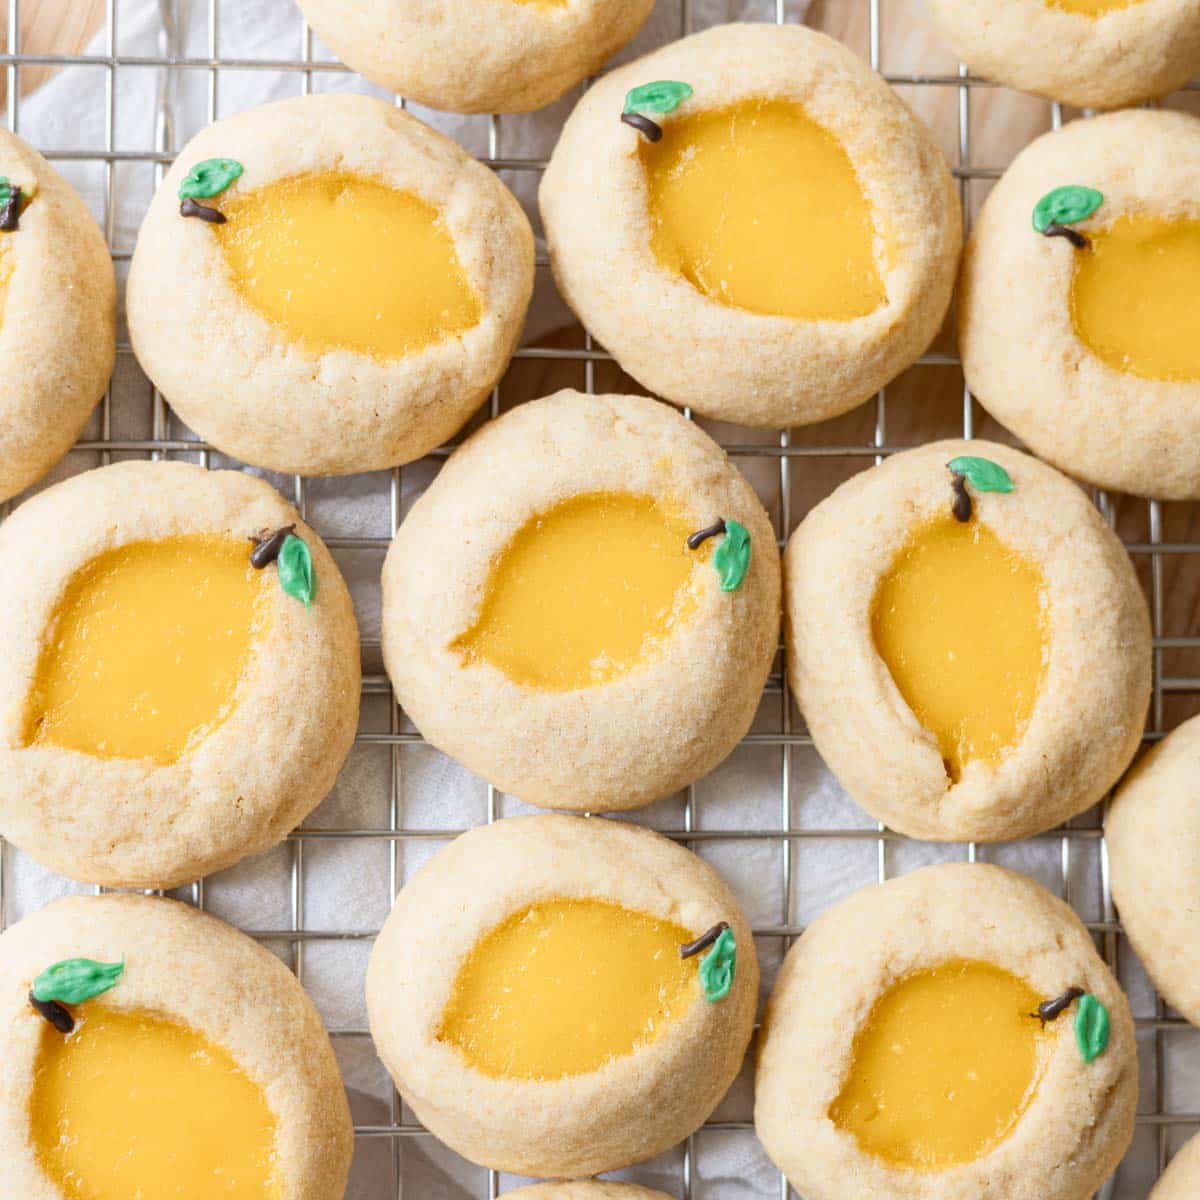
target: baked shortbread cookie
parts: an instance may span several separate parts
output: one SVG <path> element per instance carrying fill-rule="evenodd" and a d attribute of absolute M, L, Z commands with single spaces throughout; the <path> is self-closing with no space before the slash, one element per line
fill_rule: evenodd
<path fill-rule="evenodd" d="M 109 886 L 172 887 L 228 866 L 281 840 L 327 793 L 354 740 L 360 693 L 358 637 L 349 595 L 337 567 L 318 537 L 266 482 L 240 472 L 210 472 L 184 463 L 123 462 L 74 477 L 30 499 L 0 527 L 0 571 L 6 579 L 6 602 L 0 609 L 0 832 L 44 864 L 74 878 Z"/>
<path fill-rule="evenodd" d="M 1094 485 L 1168 499 L 1200 498 L 1200 310 L 1195 303 L 1200 250 L 1200 119 L 1176 112 L 1136 110 L 1076 122 L 1036 140 L 1019 154 L 985 201 L 964 258 L 959 305 L 959 337 L 967 385 L 989 410 L 1043 458 Z"/>
<path fill-rule="evenodd" d="M 856 893 L 820 915 L 789 952 L 771 995 L 760 1034 L 754 1124 L 766 1151 L 805 1200 L 887 1197 L 891 1200 L 974 1200 L 989 1193 L 1010 1200 L 1086 1200 L 1116 1167 L 1133 1135 L 1137 1094 L 1137 1052 L 1129 1005 L 1082 923 L 1068 906 L 1025 877 L 992 865 L 957 863 L 928 867 Z"/>
<path fill-rule="evenodd" d="M 453 455 L 404 520 L 389 551 L 383 571 L 382 653 L 400 704 L 428 740 L 504 790 L 541 806 L 596 811 L 634 808 L 683 788 L 721 762 L 750 727 L 778 644 L 780 592 L 778 551 L 770 521 L 750 486 L 706 433 L 663 404 L 638 396 L 593 396 L 564 391 L 519 407 L 483 427 Z"/>
<path fill-rule="evenodd" d="M 342 1200 L 354 1142 L 350 1114 L 334 1053 L 318 1014 L 293 974 L 271 953 L 225 923 L 171 900 L 133 895 L 63 898 L 21 921 L 0 936 L 0 1193 L 15 1200 L 129 1200 L 136 1196 L 212 1200 L 217 1194 L 247 1200 Z"/>
<path fill-rule="evenodd" d="M 666 399 L 709 416 L 755 426 L 784 426 L 821 421 L 854 407 L 912 363 L 935 337 L 949 302 L 961 244 L 961 216 L 947 165 L 929 132 L 874 71 L 842 44 L 803 26 L 726 25 L 685 38 L 604 76 L 588 90 L 568 120 L 543 179 L 539 200 L 558 289 L 581 320 L 638 382 Z"/>
<path fill-rule="evenodd" d="M 299 0 L 307 21 L 346 64 L 376 83 L 424 105 L 462 113 L 530 111 L 550 103 L 591 74 L 635 35 L 653 7 L 653 0 L 483 0 L 482 5 L 461 0 L 432 4 L 424 0 Z"/>
<path fill-rule="evenodd" d="M 160 186 L 139 232 L 128 288 L 129 331 L 140 363 L 180 416 L 215 447 L 256 466 L 303 474 L 341 474 L 389 467 L 418 458 L 457 432 L 500 378 L 516 345 L 533 285 L 533 236 L 519 203 L 494 174 L 450 140 L 393 106 L 362 96 L 325 94 L 285 100 L 218 121 L 188 143 Z"/>
<path fill-rule="evenodd" d="M 100 231 L 80 197 L 42 155 L 14 134 L 0 129 L 0 300 L 4 317 L 0 330 L 0 372 L 5 380 L 0 399 L 0 502 L 14 495 L 44 475 L 71 448 L 108 383 L 114 363 L 116 290 L 112 263 Z"/>
<path fill-rule="evenodd" d="M 1080 107 L 1114 108 L 1150 100 L 1182 86 L 1200 70 L 1200 0 L 927 0 L 934 23 L 956 53 L 974 72 L 1007 85 Z"/>
<path fill-rule="evenodd" d="M 1200 720 L 1193 717 L 1145 754 L 1123 781 L 1108 815 L 1106 832 L 1113 891 L 1125 931 L 1156 986 L 1170 1004 L 1194 1024 L 1200 1025 L 1200 982 L 1194 969 L 1200 950 Z"/>
<path fill-rule="evenodd" d="M 1149 1200 L 1191 1200 L 1200 1193 L 1200 1136 L 1194 1136 L 1172 1158 L 1168 1167 L 1151 1192 Z"/>
<path fill-rule="evenodd" d="M 403 1098 L 433 1134 L 472 1161 L 517 1174 L 552 1177 L 588 1175 L 627 1166 L 666 1150 L 701 1125 L 727 1090 L 742 1064 L 754 1023 L 759 974 L 751 930 L 728 888 L 707 862 L 650 830 L 600 818 L 543 815 L 511 818 L 471 830 L 440 851 L 403 887 L 374 947 L 367 974 L 367 1001 L 372 1037 Z"/>
<path fill-rule="evenodd" d="M 792 536 L 785 557 L 785 623 L 790 683 L 821 755 L 849 793 L 872 815 L 908 836 L 936 840 L 995 840 L 1023 837 L 1051 827 L 1097 803 L 1125 769 L 1140 743 L 1151 687 L 1151 630 L 1146 604 L 1128 555 L 1081 490 L 1052 469 L 1014 449 L 985 441 L 945 441 L 898 453 L 847 481 L 810 513 Z"/>

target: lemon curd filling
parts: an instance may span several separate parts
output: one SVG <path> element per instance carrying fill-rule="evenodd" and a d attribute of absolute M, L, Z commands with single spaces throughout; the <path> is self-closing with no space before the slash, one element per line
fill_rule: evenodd
<path fill-rule="evenodd" d="M 1036 566 L 1004 545 L 978 518 L 964 523 L 948 514 L 916 528 L 878 585 L 872 608 L 872 630 L 876 649 L 887 665 L 899 691 L 921 724 L 936 736 L 950 779 L 956 782 L 969 761 L 995 762 L 1019 739 L 1034 707 L 1048 653 L 1043 578 Z"/>
<path fill-rule="evenodd" d="M 1033 1098 L 1052 1033 L 1033 1016 L 1040 998 L 1022 979 L 988 962 L 960 959 L 904 977 L 881 996 L 855 1038 L 845 1082 L 828 1113 L 835 1124 L 856 1138 L 863 1150 L 895 1166 L 933 1171 L 979 1158 L 1009 1135 Z"/>
<path fill-rule="evenodd" d="M 848 320 L 870 314 L 887 298 L 875 259 L 876 227 L 848 154 L 839 142 L 800 107 L 787 101 L 757 99 L 667 122 L 660 142 L 641 141 L 639 150 L 647 183 L 652 230 L 651 248 L 659 262 L 707 296 L 726 305 L 758 313 L 806 319 Z"/>
<path fill-rule="evenodd" d="M 47 743 L 106 758 L 148 759 L 160 765 L 172 763 L 216 728 L 234 708 L 238 683 L 254 644 L 269 619 L 265 597 L 270 581 L 249 564 L 249 542 L 222 535 L 190 535 L 128 544 L 94 557 L 70 579 L 47 630 L 26 712 L 25 743 Z"/>
<path fill-rule="evenodd" d="M 488 661 L 515 682 L 549 690 L 571 690 L 610 681 L 635 666 L 693 610 L 695 599 L 689 584 L 694 566 L 708 556 L 708 548 L 690 552 L 685 543 L 692 530 L 680 514 L 667 511 L 650 496 L 601 492 L 577 495 L 530 519 L 492 563 L 476 623 L 454 643 L 466 662 Z"/>
<path fill-rule="evenodd" d="M 1044 0 L 1048 7 L 1054 9 L 1091 16 L 1099 16 L 1109 12 L 1134 6 L 1143 0 Z"/>
<path fill-rule="evenodd" d="M 481 304 L 458 259 L 453 238 L 437 209 L 419 197 L 370 178 L 343 172 L 291 176 L 234 196 L 219 203 L 228 223 L 214 227 L 240 296 L 312 354 L 341 349 L 384 358 L 397 358 L 468 330 L 480 320 Z"/>
<path fill-rule="evenodd" d="M 67 1036 L 47 1026 L 42 1035 L 30 1105 L 31 1133 L 39 1163 L 67 1200 L 276 1200 L 281 1195 L 275 1167 L 276 1122 L 261 1088 L 248 1078 L 225 1050 L 189 1027 L 139 1011 L 128 1012 L 90 1003 L 76 1010 L 76 1029 Z"/>
<path fill-rule="evenodd" d="M 1200 278 L 1200 220 L 1171 220 L 1142 214 L 1121 216 L 1104 228 L 1088 233 L 1090 247 L 1076 252 L 1070 304 L 1073 324 L 1078 336 L 1099 358 L 1115 369 L 1148 379 L 1172 381 L 1200 380 L 1200 315 L 1196 303 L 1197 282 Z"/>
<path fill-rule="evenodd" d="M 696 961 L 680 959 L 679 948 L 694 936 L 683 927 L 605 900 L 552 900 L 531 905 L 505 919 L 476 942 L 458 972 L 438 1029 L 438 1039 L 454 1046 L 472 1067 L 490 1076 L 545 1080 L 586 1073 L 655 1041 L 667 1025 L 700 996 Z"/>

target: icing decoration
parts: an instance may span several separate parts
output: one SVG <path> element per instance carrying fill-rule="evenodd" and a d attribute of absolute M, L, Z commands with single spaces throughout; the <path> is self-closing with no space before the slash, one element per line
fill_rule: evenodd
<path fill-rule="evenodd" d="M 242 299 L 306 354 L 317 356 L 333 350 L 345 350 L 383 360 L 397 359 L 457 337 L 480 323 L 482 301 L 459 256 L 450 214 L 412 191 L 394 187 L 379 179 L 341 169 L 288 176 L 226 197 L 221 206 L 230 221 L 215 232 L 235 289 Z"/>
<path fill-rule="evenodd" d="M 727 592 L 740 589 L 749 566 L 751 555 L 751 542 L 748 530 L 741 523 L 731 519 L 726 522 L 726 534 L 713 555 L 713 565 L 719 574 L 721 590 Z"/>
<path fill-rule="evenodd" d="M 110 964 L 84 958 L 75 958 L 57 962 L 45 970 L 33 981 L 32 994 L 35 1000 L 43 1002 L 56 1001 L 68 1004 L 78 1004 L 102 994 L 115 986 L 125 969 L 124 960 Z"/>
<path fill-rule="evenodd" d="M 1020 738 L 1033 711 L 1048 657 L 1045 581 L 1036 564 L 1004 544 L 984 521 L 962 523 L 948 513 L 916 525 L 880 580 L 871 607 L 872 639 L 903 699 L 919 723 L 935 738 L 950 782 L 957 782 L 968 762 L 997 763 Z"/>
<path fill-rule="evenodd" d="M 1104 1004 L 1089 992 L 1079 997 L 1074 1029 L 1078 1049 L 1085 1063 L 1090 1063 L 1104 1052 L 1108 1044 L 1110 1032 L 1110 1016 Z"/>
<path fill-rule="evenodd" d="M 700 1000 L 695 965 L 679 958 L 678 946 L 692 935 L 677 923 L 594 897 L 538 901 L 509 915 L 479 937 L 463 959 L 438 1022 L 437 1039 L 458 1053 L 470 1067 L 490 1077 L 549 1080 L 588 1073 L 657 1041 L 672 1022 Z"/>
<path fill-rule="evenodd" d="M 186 217 L 196 217 L 213 224 L 224 224 L 228 218 L 217 209 L 197 203 L 199 199 L 210 198 L 222 193 L 244 173 L 242 164 L 232 159 L 214 158 L 201 161 L 191 168 L 180 185 L 178 192 L 181 201 L 180 214 Z"/>
<path fill-rule="evenodd" d="M 790 101 L 752 97 L 718 109 L 680 113 L 664 126 L 662 140 L 637 144 L 645 181 L 651 251 L 660 267 L 715 303 L 749 312 L 805 320 L 850 321 L 876 311 L 888 298 L 881 272 L 896 255 L 886 215 L 873 211 L 845 146 L 801 106 Z"/>
<path fill-rule="evenodd" d="M 27 1108 L 27 1126 L 38 1165 L 48 1178 L 43 1194 L 65 1200 L 285 1200 L 284 1184 L 277 1160 L 277 1123 L 263 1088 L 238 1064 L 226 1048 L 192 1027 L 144 1010 L 113 1007 L 100 1002 L 83 1009 L 71 1037 L 41 1036 Z M 306 1189 L 287 1187 L 288 1196 Z"/>
<path fill-rule="evenodd" d="M 56 1001 L 43 1001 L 38 999 L 31 990 L 29 994 L 30 1005 L 60 1033 L 67 1034 L 72 1032 L 75 1026 L 74 1018 L 64 1006 Z"/>
<path fill-rule="evenodd" d="M 487 662 L 517 684 L 564 692 L 606 683 L 655 658 L 676 627 L 694 613 L 700 566 L 684 545 L 692 528 L 691 521 L 654 497 L 617 492 L 580 493 L 530 515 L 491 562 L 474 622 L 450 644 L 462 654 L 465 667 Z"/>
<path fill-rule="evenodd" d="M 952 509 L 955 518 L 961 522 L 968 522 L 972 514 L 972 503 L 965 485 L 968 480 L 977 491 L 1007 493 L 1013 490 L 1012 479 L 1003 468 L 991 460 L 972 456 L 960 456 L 950 461 L 947 465 L 952 474 L 952 480 L 955 497 Z"/>
<path fill-rule="evenodd" d="M 655 81 L 635 88 L 627 93 L 621 121 L 641 132 L 650 142 L 658 142 L 663 136 L 662 127 L 646 116 L 644 112 L 669 113 L 694 93 L 692 87 L 686 83 L 675 81 Z"/>
<path fill-rule="evenodd" d="M 727 532 L 726 522 L 722 517 L 712 524 L 691 534 L 686 541 L 687 547 L 693 551 L 710 538 Z"/>
<path fill-rule="evenodd" d="M 14 184 L 6 176 L 0 176 L 0 230 L 5 232 L 16 231 L 19 227 L 19 218 L 24 206 L 24 196 L 20 187 Z"/>
<path fill-rule="evenodd" d="M 1038 1005 L 1035 1013 L 1031 1014 L 1044 1023 L 1057 1019 L 1070 1005 L 1073 1001 L 1083 996 L 1085 992 L 1081 988 L 1073 986 L 1067 988 L 1058 996 L 1050 1000 L 1044 1001 Z"/>
<path fill-rule="evenodd" d="M 863 1151 L 897 1168 L 933 1171 L 976 1160 L 1009 1136 L 1029 1109 L 1056 1033 L 1029 1018 L 1040 997 L 1025 980 L 989 961 L 954 959 L 902 976 L 878 997 L 863 1023 L 854 1034 L 852 1051 L 840 1091 L 827 1112 L 834 1123 L 856 1139 Z"/>
<path fill-rule="evenodd" d="M 691 957 L 712 945 L 724 931 L 730 928 L 728 922 L 722 921 L 713 926 L 693 941 L 681 945 L 679 949 L 680 957 L 684 959 Z"/>
<path fill-rule="evenodd" d="M 278 552 L 278 572 L 280 584 L 284 592 L 302 602 L 310 609 L 315 592 L 315 575 L 309 548 L 304 540 L 293 534 L 287 534 Z"/>
<path fill-rule="evenodd" d="M 180 185 L 178 194 L 181 199 L 188 198 L 198 199 L 215 197 L 227 189 L 243 174 L 244 168 L 242 164 L 233 159 L 221 158 L 202 160 L 191 168 Z"/>
<path fill-rule="evenodd" d="M 693 88 L 685 82 L 665 80 L 644 84 L 634 88 L 628 92 L 625 99 L 624 112 L 648 112 L 664 114 L 671 112 L 681 103 L 693 95 Z"/>
<path fill-rule="evenodd" d="M 1034 207 L 1032 217 L 1033 228 L 1039 233 L 1048 236 L 1064 236 L 1077 248 L 1085 248 L 1088 244 L 1087 237 L 1068 226 L 1090 217 L 1103 203 L 1103 194 L 1094 189 L 1080 185 L 1066 185 L 1054 189 L 1044 195 Z"/>
<path fill-rule="evenodd" d="M 69 579 L 47 623 L 24 714 L 24 744 L 50 744 L 97 757 L 147 760 L 160 765 L 171 764 L 194 748 L 225 721 L 238 705 L 240 682 L 258 639 L 272 619 L 272 583 L 250 566 L 245 540 L 225 535 L 193 534 L 119 545 L 87 561 Z"/>
<path fill-rule="evenodd" d="M 1197 280 L 1200 276 L 1200 221 L 1194 217 L 1168 217 L 1147 212 L 1132 212 L 1121 215 L 1090 234 L 1090 252 L 1073 256 L 1073 274 L 1070 291 L 1070 316 L 1077 338 L 1099 359 L 1113 370 L 1140 378 L 1172 382 L 1200 381 L 1200 310 L 1195 303 Z"/>
<path fill-rule="evenodd" d="M 277 560 L 281 549 L 289 534 L 295 533 L 296 524 L 290 524 L 270 532 L 265 531 L 251 540 L 255 543 L 250 554 L 251 565 L 260 571 Z"/>
<path fill-rule="evenodd" d="M 651 142 L 656 142 L 662 139 L 663 133 L 662 127 L 649 118 L 639 113 L 623 112 L 620 118 L 622 122 L 639 131 Z"/>
<path fill-rule="evenodd" d="M 711 951 L 702 958 L 699 965 L 699 977 L 707 1001 L 713 1003 L 724 999 L 729 993 L 735 976 L 736 958 L 736 942 L 733 930 L 727 927 L 716 937 Z"/>

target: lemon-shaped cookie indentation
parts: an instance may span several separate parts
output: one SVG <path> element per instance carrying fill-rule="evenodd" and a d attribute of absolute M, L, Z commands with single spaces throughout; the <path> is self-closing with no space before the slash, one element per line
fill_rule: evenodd
<path fill-rule="evenodd" d="M 535 903 L 513 914 L 485 934 L 470 951 L 457 974 L 438 1029 L 438 1039 L 453 1046 L 471 1066 L 490 1076 L 546 1080 L 587 1073 L 657 1040 L 669 1023 L 700 998 L 696 960 L 680 958 L 679 948 L 695 936 L 684 927 L 603 900 L 560 900 Z"/>
<path fill-rule="evenodd" d="M 963 523 L 948 514 L 916 528 L 878 584 L 871 611 L 874 643 L 906 703 L 923 726 L 936 737 L 951 780 L 957 781 L 968 761 L 995 762 L 1019 740 L 1034 708 L 1048 653 L 1045 583 L 1037 566 L 1009 548 L 978 518 Z"/>
<path fill-rule="evenodd" d="M 443 216 L 434 206 L 409 191 L 395 189 L 378 180 L 342 171 L 292 176 L 222 199 L 219 205 L 227 223 L 213 227 L 240 295 L 293 341 L 316 354 L 341 349 L 386 359 L 398 358 L 464 332 L 477 324 L 482 314 L 479 299 L 468 280 Z"/>
<path fill-rule="evenodd" d="M 66 1036 L 47 1025 L 43 1031 L 30 1102 L 31 1133 L 39 1164 L 67 1200 L 278 1200 L 280 1193 L 276 1167 L 276 1121 L 261 1088 L 240 1069 L 226 1050 L 190 1028 L 145 1012 L 118 1010 L 91 1002 L 75 1010 L 76 1029 Z"/>
<path fill-rule="evenodd" d="M 1089 16 L 1101 16 L 1112 11 L 1128 8 L 1143 2 L 1143 0 L 1044 0 L 1048 8 Z"/>
<path fill-rule="evenodd" d="M 668 511 L 652 497 L 597 491 L 575 496 L 526 521 L 491 565 L 477 620 L 454 644 L 468 664 L 482 660 L 496 666 L 515 682 L 549 690 L 569 690 L 608 682 L 642 662 L 692 610 L 696 601 L 689 584 L 694 567 L 711 553 L 708 545 L 691 552 L 685 542 L 692 529 L 681 515 Z"/>
<path fill-rule="evenodd" d="M 639 148 L 647 184 L 652 249 L 659 262 L 719 303 L 761 314 L 844 321 L 870 314 L 887 298 L 875 257 L 877 226 L 850 159 L 839 141 L 795 103 L 758 99 L 666 121 L 659 142 L 642 142 Z"/>
<path fill-rule="evenodd" d="M 1010 1134 L 1033 1098 L 1054 1026 L 1043 1027 L 1034 1014 L 1041 999 L 1027 983 L 1004 969 L 982 961 L 959 959 L 903 977 L 880 997 L 856 1035 L 844 1083 L 828 1114 L 837 1126 L 854 1136 L 865 1151 L 892 1165 L 912 1169 L 935 1170 L 975 1160 Z"/>
<path fill-rule="evenodd" d="M 1200 381 L 1200 310 L 1196 303 L 1197 282 L 1200 278 L 1200 220 L 1172 220 L 1141 214 L 1123 215 L 1107 226 L 1087 233 L 1089 247 L 1076 251 L 1070 303 L 1073 325 L 1079 337 L 1097 356 L 1114 369 L 1147 379 L 1170 381 Z"/>
<path fill-rule="evenodd" d="M 25 716 L 25 742 L 50 744 L 105 758 L 148 759 L 159 765 L 173 763 L 223 722 L 235 706 L 237 687 L 256 641 L 270 620 L 266 596 L 274 581 L 250 566 L 248 541 L 220 535 L 189 535 L 124 545 L 94 557 L 72 576 L 47 628 Z"/>

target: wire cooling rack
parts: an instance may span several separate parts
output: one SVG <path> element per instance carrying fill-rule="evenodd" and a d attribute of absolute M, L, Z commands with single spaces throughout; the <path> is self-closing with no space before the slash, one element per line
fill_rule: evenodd
<path fill-rule="evenodd" d="M 754 728 L 736 753 L 770 758 L 775 781 L 754 820 L 726 828 L 703 780 L 667 806 L 653 806 L 648 823 L 726 866 L 742 853 L 768 848 L 778 868 L 779 918 L 754 924 L 767 980 L 813 910 L 831 899 L 810 852 L 844 844 L 870 856 L 867 882 L 885 879 L 931 857 L 1020 862 L 1075 907 L 1135 1001 L 1142 1075 L 1141 1101 L 1134 1147 L 1101 1195 L 1141 1200 L 1171 1153 L 1200 1123 L 1200 1034 L 1167 1010 L 1150 989 L 1122 933 L 1111 899 L 1100 808 L 1023 845 L 919 847 L 843 805 L 844 819 L 809 822 L 805 808 L 828 783 L 787 692 L 781 651 Z M 37 9 L 40 0 L 7 0 L 6 117 L 8 128 L 22 134 L 21 72 L 85 67 L 104 74 L 103 145 L 40 147 L 61 166 L 84 163 L 103 171 L 103 226 L 120 278 L 131 251 L 114 236 L 123 166 L 138 163 L 158 181 L 178 146 L 174 86 L 185 76 L 205 80 L 209 121 L 217 117 L 223 76 L 235 71 L 290 76 L 305 93 L 345 67 L 324 57 L 296 12 L 294 57 L 240 57 L 222 42 L 222 0 L 194 0 L 206 9 L 206 43 L 199 52 L 181 34 L 185 0 L 158 0 L 161 23 L 156 54 L 121 52 L 119 0 L 106 0 L 100 51 L 79 55 L 23 52 L 20 37 L 22 9 Z M 407 813 L 406 787 L 415 754 L 437 758 L 397 708 L 380 667 L 378 625 L 360 611 L 364 642 L 364 723 L 347 772 L 361 755 L 385 756 L 377 821 L 351 824 L 323 819 L 324 807 L 287 839 L 282 866 L 286 898 L 269 913 L 243 913 L 237 923 L 285 957 L 311 989 L 314 959 L 330 946 L 365 951 L 377 930 L 313 920 L 313 857 L 329 847 L 375 845 L 387 855 L 385 911 L 409 867 L 408 849 L 423 855 L 479 819 L 493 820 L 517 807 L 489 786 L 478 784 L 482 807 L 454 827 L 421 827 Z M 939 342 L 917 365 L 856 413 L 823 426 L 766 434 L 724 426 L 708 426 L 763 494 L 783 542 L 811 505 L 840 481 L 897 449 L 939 435 L 1008 437 L 987 419 L 964 386 L 953 346 Z M 826 0 L 793 12 L 794 0 L 768 0 L 756 16 L 781 22 L 801 16 L 830 32 L 856 30 L 857 48 L 924 115 L 930 115 L 951 161 L 967 219 L 1019 145 L 990 145 L 1013 122 L 989 120 L 991 132 L 981 148 L 978 119 L 1010 102 L 1024 114 L 1043 108 L 1042 128 L 1055 127 L 1076 114 L 993 87 L 961 65 L 933 63 L 931 36 L 917 34 L 918 57 L 894 70 L 885 32 L 917 32 L 924 16 L 906 0 Z M 1154 687 L 1146 740 L 1153 741 L 1195 710 L 1200 687 L 1200 639 L 1189 615 L 1200 585 L 1196 506 L 1138 501 L 1096 492 L 1095 504 L 1126 542 L 1150 599 L 1154 637 Z M 437 1145 L 387 1085 L 364 1101 L 364 1079 L 382 1079 L 362 1018 L 345 1018 L 336 1002 L 322 1009 L 355 1103 L 356 1155 L 350 1195 L 365 1200 L 495 1197 L 513 1182 L 464 1163 Z M 691 1200 L 789 1194 L 789 1188 L 755 1147 L 745 1078 L 712 1121 L 638 1177 Z M 494 416 L 513 402 L 558 386 L 634 391 L 607 354 L 578 331 L 525 344 L 479 419 Z M 132 437 L 115 428 L 111 388 L 79 450 L 84 467 L 124 457 L 182 457 L 208 465 L 219 456 L 182 428 L 144 378 L 149 433 Z M 430 462 L 393 470 L 384 485 L 389 527 L 370 537 L 325 529 L 311 502 L 315 481 L 278 479 L 342 563 L 364 556 L 377 567 L 417 482 L 432 476 Z M 116 95 L 123 72 L 156 72 L 156 110 L 146 115 L 144 145 L 117 146 Z M 503 132 L 521 118 L 490 116 L 476 149 L 526 199 L 544 166 L 544 155 L 503 156 Z M 14 847 L 0 845 L 0 928 L 13 919 L 12 878 L 30 865 Z M 745 1139 L 748 1166 L 732 1178 L 705 1165 L 728 1137 Z M 668 37 L 715 22 L 696 0 L 662 0 L 679 8 Z M 178 894 L 201 908 L 209 904 L 216 882 L 200 880 Z M 117 376 L 138 374 L 127 339 L 119 345 Z M 360 991 L 364 953 L 359 953 L 343 987 Z M 550 286 L 543 244 L 539 242 L 538 278 Z M 1187 108 L 1196 88 L 1171 102 Z M 743 12 L 724 11 L 716 20 L 744 18 Z M 529 371 L 544 373 L 531 391 Z"/>

